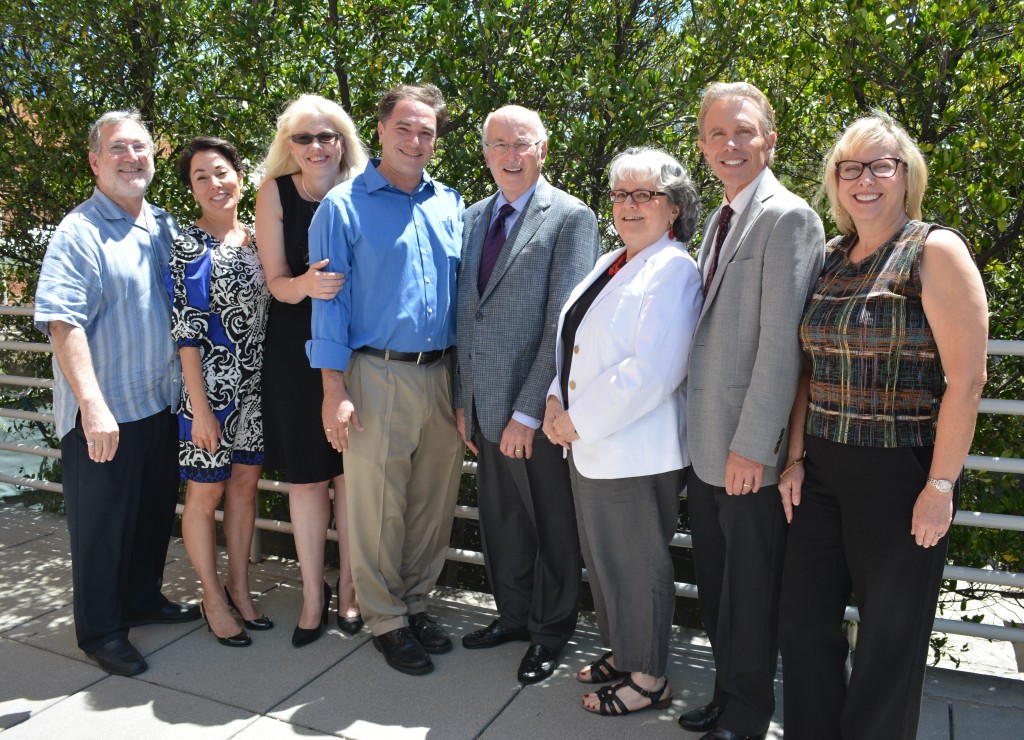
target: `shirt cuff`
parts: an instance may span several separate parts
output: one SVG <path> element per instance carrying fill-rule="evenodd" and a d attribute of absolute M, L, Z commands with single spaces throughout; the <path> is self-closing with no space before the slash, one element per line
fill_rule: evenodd
<path fill-rule="evenodd" d="M 541 427 L 541 421 L 521 412 L 515 411 L 512 416 L 512 419 L 535 430 Z"/>
<path fill-rule="evenodd" d="M 317 339 L 312 339 L 306 342 L 306 353 L 312 368 L 331 369 L 343 371 L 347 369 L 352 352 L 350 348 L 344 345 L 327 340 Z"/>

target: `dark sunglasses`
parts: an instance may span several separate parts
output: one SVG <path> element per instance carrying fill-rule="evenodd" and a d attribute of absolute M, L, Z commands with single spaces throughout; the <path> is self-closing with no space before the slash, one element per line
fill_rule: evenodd
<path fill-rule="evenodd" d="M 301 145 L 309 145 L 315 140 L 324 145 L 330 144 L 334 142 L 339 138 L 340 134 L 336 132 L 328 131 L 324 131 L 316 134 L 304 133 L 293 134 L 290 138 L 292 142 Z"/>

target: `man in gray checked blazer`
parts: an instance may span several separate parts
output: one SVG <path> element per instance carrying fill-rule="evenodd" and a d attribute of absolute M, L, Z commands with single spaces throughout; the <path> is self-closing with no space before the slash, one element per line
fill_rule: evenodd
<path fill-rule="evenodd" d="M 823 264 L 824 232 L 819 218 L 805 202 L 782 186 L 769 169 L 776 139 L 774 113 L 764 93 L 747 83 L 713 84 L 705 93 L 698 118 L 699 144 L 710 167 L 724 185 L 725 201 L 707 220 L 698 262 L 705 287 L 705 300 L 693 340 L 688 375 L 688 441 L 692 467 L 687 494 L 701 616 L 714 650 L 716 673 L 712 702 L 680 716 L 680 726 L 709 740 L 765 737 L 774 709 L 773 681 L 776 669 L 779 589 L 787 529 L 777 484 L 787 462 L 788 422 L 802 363 L 798 335 L 800 318 Z"/>
<path fill-rule="evenodd" d="M 554 355 L 558 314 L 571 290 L 592 268 L 600 251 L 596 216 L 581 201 L 550 185 L 540 174 L 547 152 L 547 135 L 538 114 L 522 107 L 509 106 L 490 113 L 483 126 L 483 154 L 500 191 L 468 208 L 464 215 L 463 248 L 458 287 L 458 370 L 456 384 L 457 423 L 467 445 L 478 455 L 477 489 L 483 552 L 499 615 L 490 625 L 463 637 L 464 648 L 488 648 L 513 640 L 531 641 L 517 673 L 521 683 L 534 683 L 552 675 L 559 654 L 576 627 L 581 569 L 577 531 L 568 471 L 562 448 L 549 442 L 540 431 L 548 388 L 555 373 Z"/>

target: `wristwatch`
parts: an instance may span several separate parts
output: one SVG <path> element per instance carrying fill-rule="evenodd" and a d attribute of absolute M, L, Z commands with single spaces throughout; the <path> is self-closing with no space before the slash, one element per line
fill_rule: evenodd
<path fill-rule="evenodd" d="M 944 479 L 939 479 L 928 477 L 926 482 L 931 485 L 940 492 L 945 494 L 951 492 L 954 486 L 952 481 Z"/>

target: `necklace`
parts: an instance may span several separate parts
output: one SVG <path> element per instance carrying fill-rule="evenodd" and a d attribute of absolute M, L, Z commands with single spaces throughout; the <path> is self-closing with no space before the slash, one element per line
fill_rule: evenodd
<path fill-rule="evenodd" d="M 300 175 L 300 184 L 303 190 L 309 199 L 314 202 L 318 204 L 322 201 L 322 198 L 318 199 L 311 195 L 304 183 L 304 175 Z"/>

